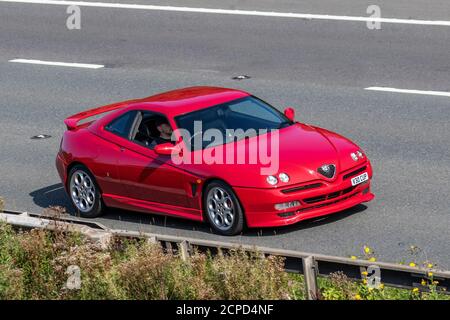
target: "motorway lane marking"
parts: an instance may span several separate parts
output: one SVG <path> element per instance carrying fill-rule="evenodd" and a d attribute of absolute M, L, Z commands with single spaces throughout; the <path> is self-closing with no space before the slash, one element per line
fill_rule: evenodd
<path fill-rule="evenodd" d="M 450 97 L 450 92 L 436 91 L 417 90 L 403 89 L 394 88 L 386 87 L 368 87 L 364 89 L 366 90 L 377 91 L 391 92 L 398 93 L 406 93 L 413 94 L 428 95 L 441 96 Z"/>
<path fill-rule="evenodd" d="M 274 17 L 324 20 L 348 21 L 359 22 L 374 22 L 398 24 L 423 25 L 442 26 L 450 26 L 450 21 L 434 20 L 403 19 L 391 18 L 381 18 L 358 16 L 346 16 L 319 14 L 293 13 L 260 11 L 240 10 L 217 9 L 169 6 L 149 5 L 118 3 L 95 2 L 75 1 L 41 0 L 0 0 L 2 2 L 32 4 L 61 5 L 67 6 L 74 5 L 88 7 L 117 8 L 124 9 L 150 10 L 157 11 L 187 12 L 196 13 L 224 14 L 233 15 L 259 16 L 266 17 Z"/>
<path fill-rule="evenodd" d="M 24 59 L 11 59 L 13 60 L 9 60 L 9 62 L 21 63 L 32 64 L 45 65 L 56 66 L 71 67 L 84 68 L 97 69 L 105 67 L 103 66 L 105 65 L 94 64 L 74 63 L 57 62 L 49 61 L 36 60 Z"/>

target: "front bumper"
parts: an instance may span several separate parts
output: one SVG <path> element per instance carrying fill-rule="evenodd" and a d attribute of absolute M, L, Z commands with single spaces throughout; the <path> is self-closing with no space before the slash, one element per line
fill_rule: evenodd
<path fill-rule="evenodd" d="M 247 223 L 248 227 L 268 227 L 283 226 L 293 224 L 303 220 L 314 218 L 338 212 L 352 207 L 364 202 L 371 201 L 375 196 L 371 192 L 370 187 L 372 175 L 372 169 L 369 161 L 365 164 L 340 173 L 333 182 L 328 182 L 323 180 L 311 181 L 304 183 L 287 187 L 271 189 L 247 188 L 234 187 L 234 188 L 244 208 Z M 351 178 L 363 172 L 368 172 L 369 176 L 369 180 L 353 187 L 351 184 Z M 300 201 L 301 205 L 296 207 L 282 210 L 276 210 L 273 205 L 293 201 Z M 320 184 L 320 186 L 308 189 L 302 187 Z M 353 171 L 357 173 L 352 175 Z M 363 171 L 360 170 L 365 167 Z"/>

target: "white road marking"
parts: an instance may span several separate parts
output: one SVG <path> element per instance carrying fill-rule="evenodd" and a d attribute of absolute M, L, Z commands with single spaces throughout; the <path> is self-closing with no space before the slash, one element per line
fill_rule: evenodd
<path fill-rule="evenodd" d="M 103 66 L 105 65 L 93 64 L 73 63 L 58 62 L 48 61 L 37 60 L 21 59 L 11 59 L 13 60 L 9 60 L 9 62 L 21 63 L 32 64 L 45 65 L 56 66 L 71 67 L 84 68 L 97 69 L 105 67 Z"/>
<path fill-rule="evenodd" d="M 399 93 L 418 94 L 422 95 L 426 95 L 443 96 L 450 97 L 450 92 L 436 91 L 415 90 L 406 89 L 402 89 L 386 87 L 368 87 L 364 90 L 379 91 L 390 92 Z"/>
<path fill-rule="evenodd" d="M 169 6 L 117 3 L 97 2 L 75 1 L 43 0 L 0 0 L 0 2 L 36 4 L 57 5 L 62 5 L 66 6 L 73 5 L 88 7 L 117 8 L 124 9 L 150 10 L 157 11 L 187 12 L 196 13 L 224 14 L 236 15 L 289 18 L 327 20 L 362 22 L 376 22 L 398 24 L 422 25 L 443 26 L 450 26 L 450 21 L 432 20 L 403 19 L 391 18 L 380 18 L 360 16 L 345 16 L 321 14 L 292 13 L 260 11 L 240 10 L 217 9 Z"/>

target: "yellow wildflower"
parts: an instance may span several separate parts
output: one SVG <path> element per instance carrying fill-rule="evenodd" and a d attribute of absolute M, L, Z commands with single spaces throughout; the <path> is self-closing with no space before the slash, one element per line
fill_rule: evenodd
<path fill-rule="evenodd" d="M 367 279 L 363 279 L 362 282 L 365 284 L 367 284 Z"/>
<path fill-rule="evenodd" d="M 419 291 L 419 289 L 417 288 L 413 288 L 412 291 L 414 293 L 418 293 Z"/>
<path fill-rule="evenodd" d="M 424 286 L 428 283 L 423 279 L 422 279 L 421 284 L 423 286 Z"/>
<path fill-rule="evenodd" d="M 361 296 L 358 294 L 357 294 L 354 296 L 355 300 L 361 300 Z"/>
<path fill-rule="evenodd" d="M 416 267 L 416 264 L 414 262 L 410 262 L 409 265 L 411 267 Z"/>
<path fill-rule="evenodd" d="M 384 289 L 384 284 L 381 283 L 379 286 L 379 289 L 382 289 L 380 290 Z"/>
<path fill-rule="evenodd" d="M 352 260 L 356 260 L 358 258 L 356 256 L 352 255 L 351 258 Z"/>
<path fill-rule="evenodd" d="M 427 265 L 428 268 L 433 268 L 433 264 L 429 263 Z"/>
<path fill-rule="evenodd" d="M 368 289 L 369 292 L 372 292 L 373 290 L 372 286 L 371 288 L 370 286 Z"/>
<path fill-rule="evenodd" d="M 364 252 L 367 254 L 369 254 L 371 251 L 370 247 L 366 246 L 364 248 Z"/>
<path fill-rule="evenodd" d="M 375 262 L 376 260 L 376 258 L 374 257 L 372 257 L 368 260 L 371 262 Z"/>
<path fill-rule="evenodd" d="M 428 276 L 431 277 L 433 276 L 433 272 L 428 272 Z"/>
<path fill-rule="evenodd" d="M 366 271 L 364 271 L 360 273 L 363 275 L 366 276 L 368 275 L 368 272 Z"/>

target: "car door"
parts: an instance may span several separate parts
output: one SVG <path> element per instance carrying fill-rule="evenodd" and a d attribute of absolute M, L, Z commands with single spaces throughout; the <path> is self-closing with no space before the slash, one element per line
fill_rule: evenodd
<path fill-rule="evenodd" d="M 94 140 L 97 152 L 95 158 L 89 166 L 95 174 L 97 181 L 101 187 L 103 193 L 107 195 L 112 195 L 119 196 L 123 195 L 126 191 L 121 182 L 119 173 L 117 169 L 117 162 L 122 152 L 121 142 L 127 141 L 132 126 L 137 114 L 137 111 L 127 111 L 108 121 L 101 132 L 94 131 L 103 139 Z"/>
<path fill-rule="evenodd" d="M 133 136 L 130 140 L 123 141 L 121 151 L 117 161 L 117 168 L 121 182 L 126 191 L 127 197 L 147 202 L 162 204 L 168 206 L 180 207 L 185 208 L 192 207 L 190 188 L 190 182 L 193 178 L 172 163 L 170 156 L 160 155 L 156 154 L 149 146 L 132 140 Z M 151 112 L 146 111 L 141 113 L 134 125 L 135 136 L 138 127 L 145 116 L 153 115 Z"/>

